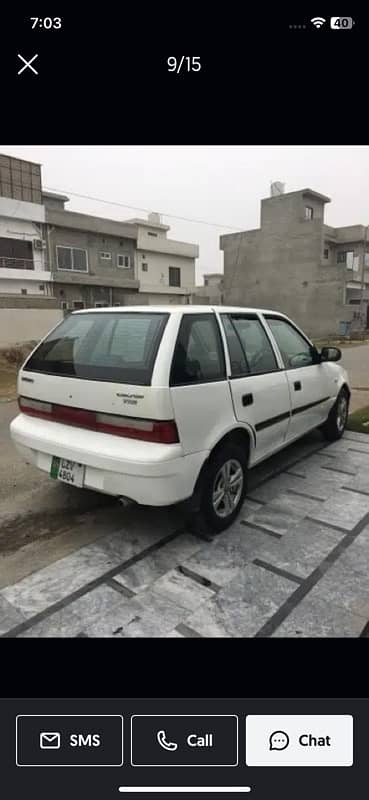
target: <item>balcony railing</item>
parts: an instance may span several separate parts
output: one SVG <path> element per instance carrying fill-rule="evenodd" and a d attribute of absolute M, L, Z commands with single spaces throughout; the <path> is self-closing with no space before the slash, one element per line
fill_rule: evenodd
<path fill-rule="evenodd" d="M 14 269 L 29 270 L 34 270 L 34 263 L 33 259 L 23 259 L 15 258 L 0 256 L 0 268 Z"/>

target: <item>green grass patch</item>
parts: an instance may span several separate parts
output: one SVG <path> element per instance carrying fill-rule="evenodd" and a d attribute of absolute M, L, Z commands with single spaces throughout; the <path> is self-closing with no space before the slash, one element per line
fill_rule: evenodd
<path fill-rule="evenodd" d="M 369 339 L 335 339 L 317 340 L 313 339 L 313 342 L 316 348 L 320 351 L 324 346 L 331 347 L 337 347 L 341 349 L 345 349 L 347 347 L 353 347 L 365 345 L 369 344 Z"/>
<path fill-rule="evenodd" d="M 347 426 L 347 430 L 349 430 L 361 433 L 369 434 L 369 406 L 365 406 L 349 415 Z"/>

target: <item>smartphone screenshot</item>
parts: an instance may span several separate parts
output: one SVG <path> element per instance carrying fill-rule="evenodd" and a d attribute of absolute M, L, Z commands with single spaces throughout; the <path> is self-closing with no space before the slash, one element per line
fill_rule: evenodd
<path fill-rule="evenodd" d="M 158 794 L 251 794 L 258 798 L 364 797 L 367 780 L 368 701 L 365 674 L 369 631 L 369 155 L 365 126 L 367 15 L 346 7 L 342 17 L 330 15 L 339 8 L 205 8 L 166 4 L 65 10 L 64 6 L 5 10 L 2 17 L 0 163 L 0 651 L 3 675 L 0 726 L 2 774 L 7 797 L 94 798 Z"/>

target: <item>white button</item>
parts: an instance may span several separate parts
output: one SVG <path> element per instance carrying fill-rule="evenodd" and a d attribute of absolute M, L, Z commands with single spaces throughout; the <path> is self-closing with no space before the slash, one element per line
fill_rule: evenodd
<path fill-rule="evenodd" d="M 251 766 L 353 766 L 353 717 L 349 715 L 248 715 L 246 719 L 246 765 Z"/>

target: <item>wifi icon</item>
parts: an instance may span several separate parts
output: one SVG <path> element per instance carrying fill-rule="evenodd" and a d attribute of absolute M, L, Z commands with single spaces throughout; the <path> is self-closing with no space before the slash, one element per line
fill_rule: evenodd
<path fill-rule="evenodd" d="M 316 17 L 312 19 L 311 18 L 311 23 L 317 28 L 319 28 L 323 26 L 323 25 L 326 21 L 324 18 L 320 17 Z"/>

